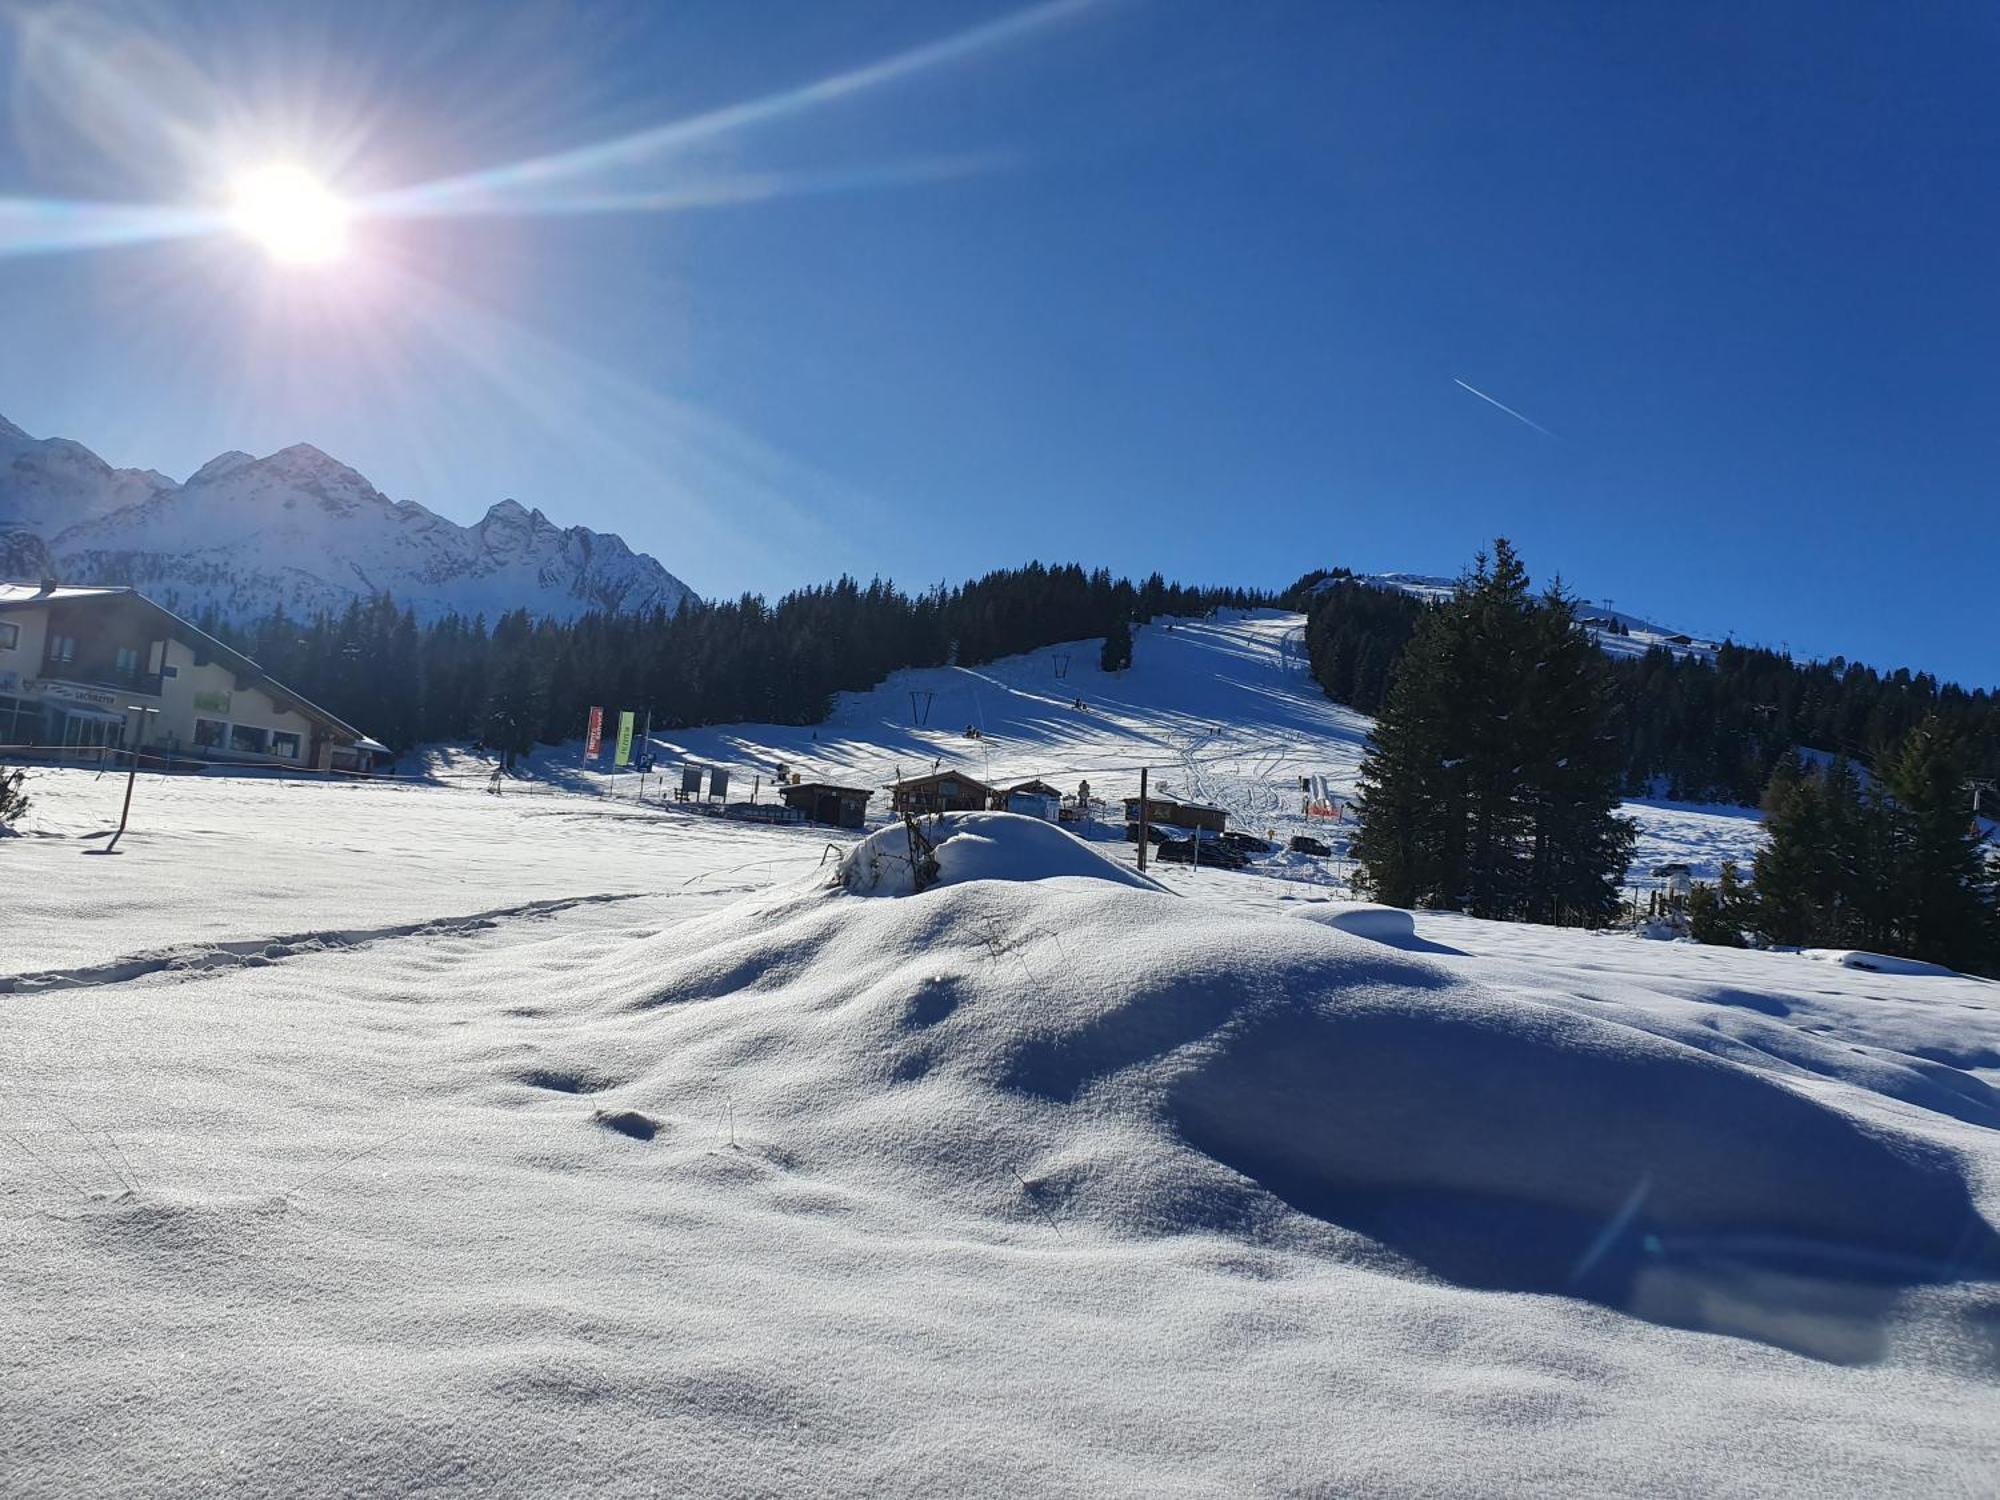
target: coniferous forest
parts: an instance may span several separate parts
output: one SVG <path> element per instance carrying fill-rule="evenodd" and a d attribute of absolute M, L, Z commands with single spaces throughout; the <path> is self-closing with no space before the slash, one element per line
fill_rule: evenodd
<path fill-rule="evenodd" d="M 690 601 L 675 614 L 587 615 L 570 622 L 531 619 L 524 610 L 491 621 L 450 616 L 425 625 L 385 596 L 303 622 L 276 613 L 243 629 L 205 618 L 203 628 L 253 657 L 275 677 L 398 750 L 423 742 L 465 740 L 513 754 L 579 737 L 591 704 L 649 710 L 659 728 L 746 721 L 812 725 L 825 717 L 837 692 L 869 688 L 897 669 L 955 663 L 972 666 L 1060 642 L 1103 636 L 1124 643 L 1119 664 L 1130 664 L 1129 623 L 1276 602 L 1268 593 L 1237 588 L 1190 588 L 1153 575 L 1138 585 L 1100 570 L 1034 564 L 912 594 L 879 579 L 864 585 L 851 578 L 786 594 L 773 605 L 750 593 L 729 601 Z"/>
<path fill-rule="evenodd" d="M 1724 643 L 1712 662 L 1659 647 L 1641 656 L 1608 657 L 1623 788 L 1629 794 L 1756 806 L 1777 767 L 1803 747 L 1870 765 L 1928 720 L 1962 746 L 1968 775 L 2000 777 L 2000 697 L 1904 669 L 1886 673 L 1842 658 L 1801 663 L 1780 652 Z M 1306 645 L 1314 677 L 1332 699 L 1371 714 L 1382 711 L 1419 620 L 1433 607 L 1410 595 L 1353 580 L 1344 570 L 1310 573 L 1282 595 L 1285 603 L 1308 614 Z"/>

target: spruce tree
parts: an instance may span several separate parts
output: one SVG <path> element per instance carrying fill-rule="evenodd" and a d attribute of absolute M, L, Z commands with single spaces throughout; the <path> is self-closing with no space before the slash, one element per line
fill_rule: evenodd
<path fill-rule="evenodd" d="M 1801 772 L 1794 763 L 1790 770 L 1776 772 L 1765 796 L 1766 840 L 1753 860 L 1752 884 L 1755 892 L 1757 928 L 1768 941 L 1783 946 L 1814 946 L 1825 939 L 1840 890 L 1834 817 L 1830 814 L 1825 780 L 1813 772 Z"/>
<path fill-rule="evenodd" d="M 1754 905 L 1744 891 L 1739 870 L 1734 862 L 1726 861 L 1721 865 L 1717 884 L 1697 883 L 1689 894 L 1687 903 L 1688 933 L 1696 942 L 1709 945 L 1741 948 L 1745 946 L 1744 928 L 1754 917 Z"/>
<path fill-rule="evenodd" d="M 1633 837 L 1631 825 L 1617 816 L 1622 761 L 1611 723 L 1613 703 L 1600 656 L 1559 588 L 1538 602 L 1528 591 L 1528 577 L 1511 545 L 1502 538 L 1461 583 L 1450 602 L 1420 616 L 1371 739 L 1361 773 L 1361 827 L 1353 845 L 1360 887 L 1390 904 L 1460 910 L 1489 917 L 1598 924 L 1614 916 Z"/>
<path fill-rule="evenodd" d="M 1115 617 L 1110 628 L 1106 633 L 1100 655 L 1100 668 L 1106 672 L 1116 672 L 1131 666 L 1133 652 L 1133 641 L 1129 623 L 1122 613 Z"/>
<path fill-rule="evenodd" d="M 1893 881 L 1895 931 L 1903 951 L 1917 958 L 1966 970 L 1981 971 L 1993 963 L 1992 891 L 1983 842 L 1971 818 L 1963 751 L 1934 718 L 1913 729 L 1882 765 L 1881 775 L 1889 800 L 1895 873 Z"/>
<path fill-rule="evenodd" d="M 1531 817 L 1531 850 L 1525 912 L 1530 921 L 1598 926 L 1618 915 L 1621 884 L 1636 837 L 1636 825 L 1619 815 L 1623 792 L 1623 753 L 1614 727 L 1617 709 L 1603 652 L 1578 620 L 1575 602 L 1557 586 L 1546 592 L 1533 616 L 1532 657 L 1520 721 L 1522 776 Z"/>

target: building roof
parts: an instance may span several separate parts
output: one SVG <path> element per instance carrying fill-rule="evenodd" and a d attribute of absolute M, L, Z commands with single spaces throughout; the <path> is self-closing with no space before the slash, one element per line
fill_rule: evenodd
<path fill-rule="evenodd" d="M 119 586 L 88 586 L 58 585 L 52 589 L 46 589 L 38 585 L 0 583 L 0 609 L 15 606 L 112 595 L 135 594 L 135 589 Z"/>
<path fill-rule="evenodd" d="M 358 743 L 369 739 L 361 731 L 282 684 L 249 657 L 213 637 L 131 587 L 58 585 L 50 590 L 36 585 L 0 583 L 0 611 L 53 603 L 128 598 L 166 621 L 170 635 L 231 669 L 239 677 L 267 685 L 266 691 L 291 703 L 308 716 L 319 720 Z M 379 742 L 369 741 L 368 749 Z"/>
<path fill-rule="evenodd" d="M 1015 784 L 1006 789 L 1009 794 L 1032 792 L 1061 796 L 1060 789 L 1044 780 L 1037 778 Z"/>
<path fill-rule="evenodd" d="M 811 792 L 829 792 L 871 799 L 875 792 L 871 789 L 819 781 L 781 785 L 779 789 L 781 795 L 800 794 Z"/>
<path fill-rule="evenodd" d="M 1149 804 L 1168 805 L 1189 810 L 1227 815 L 1227 809 L 1210 804 L 1206 804 L 1167 794 L 1148 792 L 1144 800 Z M 1136 803 L 1142 799 L 1135 793 L 1122 799 L 1127 803 Z"/>
<path fill-rule="evenodd" d="M 954 769 L 948 769 L 908 778 L 889 784 L 891 790 L 924 786 L 948 779 L 955 779 L 970 786 L 991 793 L 995 788 L 966 772 Z"/>

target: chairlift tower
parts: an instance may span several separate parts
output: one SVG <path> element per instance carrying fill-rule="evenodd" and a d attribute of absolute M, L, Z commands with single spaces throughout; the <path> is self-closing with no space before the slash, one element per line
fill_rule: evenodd
<path fill-rule="evenodd" d="M 934 697 L 934 690 L 910 690 L 910 696 L 913 727 L 927 726 Z"/>

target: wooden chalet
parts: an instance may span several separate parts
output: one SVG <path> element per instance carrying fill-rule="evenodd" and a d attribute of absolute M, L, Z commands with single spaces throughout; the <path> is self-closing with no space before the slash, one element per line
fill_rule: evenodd
<path fill-rule="evenodd" d="M 845 828 L 862 828 L 865 823 L 867 806 L 873 795 L 873 790 L 819 782 L 808 782 L 792 785 L 781 785 L 778 790 L 783 801 L 811 822 Z"/>
<path fill-rule="evenodd" d="M 922 777 L 907 779 L 891 786 L 892 810 L 897 813 L 925 814 L 943 812 L 989 810 L 995 795 L 994 788 L 960 771 L 935 772 Z"/>
<path fill-rule="evenodd" d="M 1152 826 L 1172 826 L 1219 834 L 1226 829 L 1227 817 L 1225 810 L 1213 806 L 1158 796 L 1149 796 L 1145 801 L 1145 820 Z M 1126 822 L 1136 827 L 1141 818 L 1141 799 L 1135 796 L 1124 799 Z"/>

